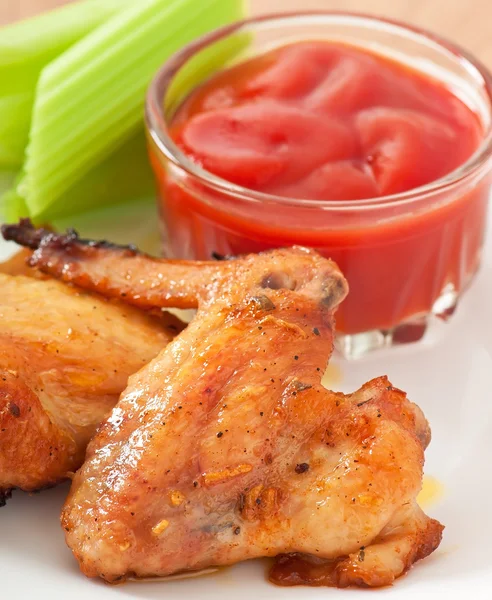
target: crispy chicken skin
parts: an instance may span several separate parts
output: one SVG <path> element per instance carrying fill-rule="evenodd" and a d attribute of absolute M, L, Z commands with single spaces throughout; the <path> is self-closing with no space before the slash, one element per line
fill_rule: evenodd
<path fill-rule="evenodd" d="M 107 301 L 102 297 L 82 292 L 54 280 L 40 280 L 20 275 L 25 269 L 17 256 L 4 265 L 0 265 L 0 274 L 0 385 L 0 503 L 3 503 L 11 488 L 33 491 L 52 485 L 66 478 L 82 464 L 87 443 L 98 425 L 110 412 L 127 383 L 128 377 L 152 359 L 178 332 L 179 322 L 169 314 L 158 320 L 126 305 Z"/>
<path fill-rule="evenodd" d="M 113 582 L 130 577 L 161 576 L 264 556 L 278 557 L 270 578 L 279 584 L 348 585 L 380 586 L 390 584 L 416 561 L 432 552 L 440 543 L 442 526 L 422 513 L 415 500 L 421 487 L 424 451 L 431 434 L 420 409 L 383 377 L 372 381 L 350 396 L 327 391 L 319 382 L 333 348 L 333 312 L 348 290 L 335 264 L 304 248 L 278 250 L 218 263 L 192 263 L 152 259 L 129 250 L 36 231 L 24 225 L 9 231 L 9 236 L 38 248 L 30 261 L 44 272 L 109 296 L 119 296 L 136 305 L 200 307 L 194 321 L 150 363 L 132 377 L 119 402 L 88 447 L 86 462 L 76 475 L 61 517 L 67 540 L 85 575 Z"/>
<path fill-rule="evenodd" d="M 0 273 L 11 275 L 22 275 L 39 279 L 48 279 L 48 276 L 44 275 L 41 271 L 31 268 L 28 263 L 33 252 L 27 248 L 23 248 L 14 254 L 7 260 L 0 263 Z"/>

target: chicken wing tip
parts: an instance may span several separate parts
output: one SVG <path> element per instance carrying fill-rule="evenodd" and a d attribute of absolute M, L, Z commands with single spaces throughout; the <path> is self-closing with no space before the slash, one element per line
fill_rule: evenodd
<path fill-rule="evenodd" d="M 23 218 L 16 224 L 3 224 L 1 227 L 1 231 L 3 238 L 7 241 L 13 241 L 22 246 L 32 249 L 37 249 L 39 246 L 43 238 L 51 232 L 41 228 L 39 229 L 35 228 L 32 222 L 29 218 Z"/>
<path fill-rule="evenodd" d="M 13 241 L 22 246 L 35 250 L 41 247 L 51 246 L 66 249 L 82 245 L 99 248 L 109 248 L 123 250 L 130 252 L 134 254 L 140 253 L 136 246 L 132 244 L 126 245 L 120 245 L 104 240 L 97 241 L 82 239 L 75 229 L 69 229 L 63 234 L 56 233 L 46 228 L 42 227 L 36 228 L 30 218 L 21 218 L 17 224 L 4 224 L 0 227 L 3 238 L 7 241 Z"/>

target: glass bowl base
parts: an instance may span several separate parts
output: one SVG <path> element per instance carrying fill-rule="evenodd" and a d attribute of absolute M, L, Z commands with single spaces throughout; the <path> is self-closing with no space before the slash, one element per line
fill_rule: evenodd
<path fill-rule="evenodd" d="M 362 357 L 368 353 L 373 351 L 398 345 L 413 343 L 420 341 L 436 318 L 446 321 L 452 316 L 456 309 L 459 296 L 453 284 L 447 284 L 434 304 L 429 313 L 415 315 L 404 322 L 390 329 L 377 329 L 354 334 L 337 334 L 335 344 L 337 350 L 345 359 L 354 360 Z"/>

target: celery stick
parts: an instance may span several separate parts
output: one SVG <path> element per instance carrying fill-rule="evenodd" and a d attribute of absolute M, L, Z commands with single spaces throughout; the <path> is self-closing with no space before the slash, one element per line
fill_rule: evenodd
<path fill-rule="evenodd" d="M 39 214 L 34 220 L 37 224 L 45 224 L 51 222 L 55 217 L 59 218 L 86 210 L 91 210 L 102 205 L 110 205 L 132 201 L 146 200 L 155 196 L 155 188 L 153 175 L 147 156 L 146 138 L 142 128 L 140 131 L 78 181 L 70 189 L 65 192 L 44 212 Z M 0 203 L 4 205 L 3 215 L 11 222 L 30 214 L 22 198 L 17 192 L 19 180 L 13 186 L 13 190 L 3 196 Z"/>
<path fill-rule="evenodd" d="M 90 239 L 105 239 L 111 230 L 111 241 L 120 244 L 135 244 L 143 251 L 156 255 L 160 254 L 161 244 L 158 226 L 157 212 L 154 197 L 141 201 L 136 201 L 91 210 L 65 217 L 55 219 L 52 223 L 56 230 L 61 231 L 72 227 L 76 229 L 82 237 Z"/>
<path fill-rule="evenodd" d="M 16 172 L 7 170 L 0 170 L 0 198 L 10 189 L 11 189 L 16 177 Z M 1 208 L 0 211 L 1 213 Z"/>
<path fill-rule="evenodd" d="M 12 222 L 19 220 L 19 218 L 29 216 L 30 214 L 24 199 L 18 192 L 17 188 L 23 176 L 22 172 L 16 172 L 4 170 L 3 185 L 0 191 L 0 217 L 3 221 Z"/>
<path fill-rule="evenodd" d="M 76 41 L 84 36 L 116 13 L 122 10 L 122 4 L 127 6 L 131 0 L 85 0 L 80 2 L 72 3 L 58 9 L 21 21 L 0 28 L 0 67 L 2 75 L 13 75 L 10 84 L 15 85 L 15 81 L 25 81 L 26 74 L 30 73 L 29 69 L 20 75 L 17 70 L 19 66 L 31 68 L 39 74 L 39 68 L 52 60 Z"/>
<path fill-rule="evenodd" d="M 15 187 L 11 187 L 7 192 L 2 195 L 0 205 L 0 215 L 3 221 L 8 222 L 15 222 L 19 220 L 19 218 L 29 216 L 29 212 L 23 198 L 17 194 Z"/>
<path fill-rule="evenodd" d="M 27 142 L 36 85 L 42 69 L 50 62 L 72 45 L 117 12 L 122 10 L 122 5 L 128 4 L 129 0 L 85 0 L 33 18 L 0 28 L 0 164 L 19 167 L 22 163 Z"/>
<path fill-rule="evenodd" d="M 29 145 L 26 152 L 25 175 L 18 189 L 25 198 L 32 215 L 40 215 L 77 181 L 106 157 L 136 130 L 142 122 L 145 91 L 156 70 L 169 55 L 194 38 L 218 26 L 235 20 L 242 15 L 242 0 L 142 0 L 114 17 L 80 41 L 48 66 L 42 73 L 37 90 Z"/>
<path fill-rule="evenodd" d="M 60 217 L 85 210 L 90 210 L 105 204 L 109 205 L 142 199 L 155 198 L 155 187 L 153 175 L 148 159 L 146 138 L 142 128 L 112 154 L 92 169 L 65 192 L 44 211 L 37 216 L 36 221 L 49 222 L 55 217 Z"/>
<path fill-rule="evenodd" d="M 14 95 L 0 96 L 0 168 L 10 168 L 17 169 L 21 166 L 28 137 L 32 108 L 34 100 L 34 85 L 32 91 L 24 93 L 19 93 Z"/>

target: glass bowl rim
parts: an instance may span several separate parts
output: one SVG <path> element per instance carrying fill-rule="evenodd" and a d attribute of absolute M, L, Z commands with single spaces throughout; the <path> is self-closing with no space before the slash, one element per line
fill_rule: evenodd
<path fill-rule="evenodd" d="M 243 19 L 216 29 L 196 39 L 172 55 L 157 72 L 148 89 L 145 108 L 145 119 L 149 135 L 161 153 L 175 166 L 208 188 L 247 202 L 263 203 L 267 202 L 306 208 L 310 207 L 325 210 L 355 210 L 398 206 L 415 202 L 446 191 L 476 176 L 492 155 L 492 74 L 484 64 L 461 46 L 427 30 L 396 20 L 359 12 L 328 10 L 274 13 Z M 186 62 L 206 47 L 244 28 L 252 28 L 266 24 L 282 23 L 289 20 L 334 18 L 339 17 L 366 24 L 375 23 L 390 27 L 394 32 L 423 38 L 469 64 L 481 76 L 490 104 L 491 120 L 480 146 L 463 164 L 444 176 L 425 185 L 403 192 L 379 197 L 350 200 L 323 200 L 280 196 L 257 191 L 233 183 L 213 174 L 194 162 L 176 145 L 170 136 L 163 108 L 163 99 L 175 75 Z"/>

